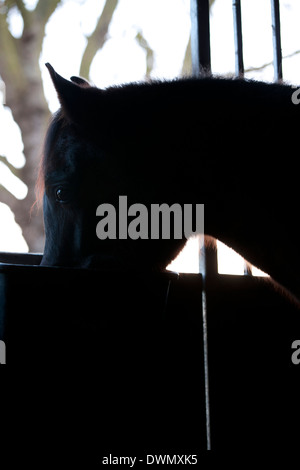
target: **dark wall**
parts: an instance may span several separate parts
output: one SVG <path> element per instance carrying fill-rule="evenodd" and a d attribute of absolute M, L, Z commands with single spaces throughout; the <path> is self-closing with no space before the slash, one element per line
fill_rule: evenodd
<path fill-rule="evenodd" d="M 29 394 L 26 405 L 19 409 L 20 402 L 15 402 L 14 408 L 26 414 L 30 408 L 30 419 L 34 421 L 42 414 L 43 420 L 38 429 L 48 428 L 55 420 L 57 442 L 52 451 L 60 447 L 64 452 L 73 455 L 75 449 L 82 458 L 98 461 L 101 455 L 125 452 L 196 453 L 207 449 L 202 314 L 202 275 L 187 275 L 108 272 L 1 264 L 0 272 L 2 338 L 6 342 L 7 364 L 16 370 L 25 370 L 32 392 L 38 388 L 43 377 L 51 383 L 46 389 L 39 389 L 39 397 L 43 403 L 42 408 L 34 393 Z M 245 448 L 249 450 L 264 448 L 270 444 L 285 447 L 296 447 L 300 436 L 296 426 L 300 419 L 299 396 L 299 367 L 291 362 L 291 343 L 300 337 L 300 311 L 266 281 L 252 277 L 218 275 L 208 279 L 206 288 L 207 308 L 211 441 L 212 449 L 226 449 Z M 73 444 L 67 448 L 63 442 L 65 433 L 73 437 Z M 63 418 L 64 426 L 57 425 Z"/>

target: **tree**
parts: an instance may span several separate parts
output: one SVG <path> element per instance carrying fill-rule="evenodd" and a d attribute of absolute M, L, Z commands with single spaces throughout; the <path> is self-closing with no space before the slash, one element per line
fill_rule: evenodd
<path fill-rule="evenodd" d="M 6 203 L 14 213 L 16 222 L 21 226 L 24 237 L 31 251 L 42 251 L 44 244 L 44 231 L 41 211 L 34 210 L 36 198 L 35 193 L 35 184 L 40 160 L 42 152 L 43 140 L 50 116 L 48 105 L 44 95 L 39 59 L 41 53 L 47 22 L 58 6 L 64 2 L 60 0 L 39 0 L 34 10 L 28 10 L 23 0 L 0 0 L 0 42 L 1 46 L 0 63 L 0 75 L 6 86 L 6 105 L 11 109 L 14 119 L 20 128 L 23 141 L 26 163 L 23 168 L 17 169 L 8 163 L 5 157 L 0 156 L 1 161 L 7 164 L 13 173 L 21 179 L 28 187 L 28 194 L 24 200 L 18 200 L 2 186 L 0 186 L 0 201 Z M 106 0 L 105 4 L 94 31 L 87 39 L 87 46 L 82 58 L 81 73 L 88 79 L 90 66 L 97 51 L 104 45 L 111 20 L 119 0 Z M 23 20 L 23 31 L 20 38 L 16 38 L 10 33 L 8 17 L 13 9 L 17 9 Z"/>

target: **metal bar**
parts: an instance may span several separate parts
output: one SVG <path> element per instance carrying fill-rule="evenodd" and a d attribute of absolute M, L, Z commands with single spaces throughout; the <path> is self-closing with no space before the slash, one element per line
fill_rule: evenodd
<path fill-rule="evenodd" d="M 244 275 L 247 275 L 252 276 L 252 265 L 248 262 L 245 260 L 244 261 Z"/>
<path fill-rule="evenodd" d="M 192 71 L 194 76 L 211 74 L 210 36 L 209 13 L 209 0 L 190 0 L 191 32 L 191 44 L 192 66 Z M 205 396 L 206 422 L 206 428 L 207 450 L 211 450 L 210 423 L 209 385 L 208 358 L 207 333 L 206 293 L 206 262 L 204 263 L 202 298 L 202 308 L 203 336 L 204 364 Z M 205 259 L 206 260 L 206 255 L 204 245 L 203 247 Z"/>
<path fill-rule="evenodd" d="M 282 68 L 282 56 L 281 43 L 280 20 L 280 13 L 279 0 L 271 0 L 271 6 L 272 24 L 273 46 L 273 51 L 274 73 L 274 81 L 281 81 L 283 77 Z"/>
<path fill-rule="evenodd" d="M 203 241 L 199 262 L 199 271 L 201 272 L 203 281 L 202 290 L 202 316 L 203 336 L 204 370 L 205 392 L 206 429 L 206 436 L 207 450 L 211 450 L 211 431 L 210 408 L 209 374 L 208 344 L 207 310 L 206 291 L 207 275 L 216 277 L 217 273 L 217 252 L 213 248 L 213 244 L 216 244 L 216 241 L 211 241 L 211 245 L 208 249 Z M 214 252 L 215 257 L 210 256 Z M 201 247 L 199 238 L 199 247 Z"/>
<path fill-rule="evenodd" d="M 235 72 L 236 76 L 243 77 L 244 75 L 243 48 L 242 33 L 241 9 L 240 0 L 232 0 L 233 16 L 234 33 L 235 55 Z"/>
<path fill-rule="evenodd" d="M 6 301 L 5 303 L 6 295 L 6 276 L 4 273 L 0 273 L 0 340 L 4 340 L 5 338 L 5 333 L 6 313 Z M 1 360 L 0 363 L 1 365 Z"/>
<path fill-rule="evenodd" d="M 203 278 L 202 297 L 202 313 L 203 335 L 203 341 L 204 363 L 204 368 L 205 390 L 205 399 L 206 421 L 206 436 L 207 450 L 211 450 L 211 434 L 210 411 L 210 405 L 209 382 L 209 372 L 208 349 L 208 343 L 207 336 L 208 338 L 207 329 L 207 313 L 206 290 L 206 280 L 204 274 Z"/>
<path fill-rule="evenodd" d="M 191 42 L 192 64 L 193 75 L 198 76 L 202 74 L 210 74 L 211 72 L 210 38 L 209 13 L 209 0 L 190 0 L 191 31 Z"/>

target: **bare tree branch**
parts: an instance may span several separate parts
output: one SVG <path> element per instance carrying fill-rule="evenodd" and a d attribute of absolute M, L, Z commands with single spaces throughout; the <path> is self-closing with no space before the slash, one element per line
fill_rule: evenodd
<path fill-rule="evenodd" d="M 260 66 L 251 66 L 247 68 L 246 68 L 244 72 L 247 73 L 251 72 L 260 71 L 264 70 L 266 67 L 271 66 L 273 65 L 273 61 L 270 61 L 270 62 L 263 64 Z"/>
<path fill-rule="evenodd" d="M 300 50 L 298 50 L 294 51 L 294 52 L 287 55 L 283 56 L 283 59 L 286 59 L 294 57 L 296 55 L 300 54 Z"/>
<path fill-rule="evenodd" d="M 190 75 L 192 68 L 191 48 L 191 37 L 190 35 L 189 40 L 186 49 L 185 55 L 181 71 L 181 75 L 185 76 L 186 75 Z"/>
<path fill-rule="evenodd" d="M 61 0 L 39 0 L 34 11 L 35 14 L 38 18 L 41 23 L 40 22 L 40 26 L 41 24 L 43 31 L 49 19 L 56 9 L 57 7 L 61 2 Z"/>
<path fill-rule="evenodd" d="M 141 48 L 145 50 L 146 54 L 146 75 L 145 73 L 146 78 L 150 78 L 154 63 L 154 54 L 153 50 L 149 45 L 147 41 L 143 36 L 141 31 L 139 31 L 136 36 L 136 40 Z"/>
<path fill-rule="evenodd" d="M 20 169 L 15 167 L 15 166 L 10 163 L 5 156 L 0 155 L 0 162 L 3 162 L 15 176 L 19 177 L 19 175 Z"/>
<path fill-rule="evenodd" d="M 21 86 L 22 82 L 20 77 L 22 76 L 22 72 L 18 56 L 18 48 L 17 44 L 18 40 L 13 37 L 9 30 L 7 19 L 7 16 L 9 9 L 6 4 L 0 12 L 0 42 L 1 46 L 0 63 L 0 72 L 1 76 L 5 82 L 10 82 L 15 79 L 15 86 L 17 87 Z"/>
<path fill-rule="evenodd" d="M 1 184 L 0 185 L 0 202 L 7 205 L 8 206 L 12 209 L 18 202 L 17 198 L 11 193 Z"/>
<path fill-rule="evenodd" d="M 24 23 L 24 27 L 27 25 L 30 19 L 31 13 L 30 11 L 26 9 L 24 2 L 24 0 L 4 0 L 4 4 L 7 9 L 7 11 L 9 11 L 14 8 L 18 8 L 17 9 L 21 15 Z"/>
<path fill-rule="evenodd" d="M 24 28 L 28 27 L 28 25 L 30 21 L 30 14 L 31 12 L 26 9 L 25 5 L 23 0 L 15 0 L 15 3 L 23 19 L 24 24 Z"/>
<path fill-rule="evenodd" d="M 25 13 L 26 14 L 25 12 L 29 12 L 28 11 L 25 6 L 23 0 L 14 0 L 14 2 L 18 8 L 18 9 L 20 12 L 23 18 L 23 14 Z"/>
<path fill-rule="evenodd" d="M 259 66 L 251 66 L 246 69 L 245 68 L 245 73 L 250 72 L 257 71 L 261 71 L 267 67 L 273 65 L 273 61 L 269 61 L 271 62 L 268 62 Z M 300 50 L 297 50 L 293 52 L 282 57 L 282 60 L 288 59 L 300 54 Z"/>
<path fill-rule="evenodd" d="M 109 27 L 114 13 L 118 3 L 118 0 L 106 0 L 106 2 L 95 29 L 93 33 L 87 38 L 88 40 L 87 45 L 82 58 L 80 69 L 80 75 L 88 79 L 89 79 L 89 75 L 91 64 L 98 50 L 102 48 L 106 40 Z"/>

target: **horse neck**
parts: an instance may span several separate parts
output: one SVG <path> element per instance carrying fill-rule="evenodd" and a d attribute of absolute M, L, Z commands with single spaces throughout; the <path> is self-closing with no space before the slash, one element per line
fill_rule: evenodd
<path fill-rule="evenodd" d="M 215 181 L 214 188 L 215 193 L 212 201 L 205 205 L 205 231 L 234 249 L 250 262 L 270 275 L 277 281 L 289 289 L 300 298 L 300 286 L 299 265 L 300 261 L 299 234 L 299 226 L 297 222 L 297 169 L 293 167 L 294 163 L 286 156 L 284 161 L 279 163 L 275 160 L 273 165 L 268 158 L 266 164 L 243 166 L 223 167 L 219 173 L 221 180 L 210 174 L 210 180 Z"/>

